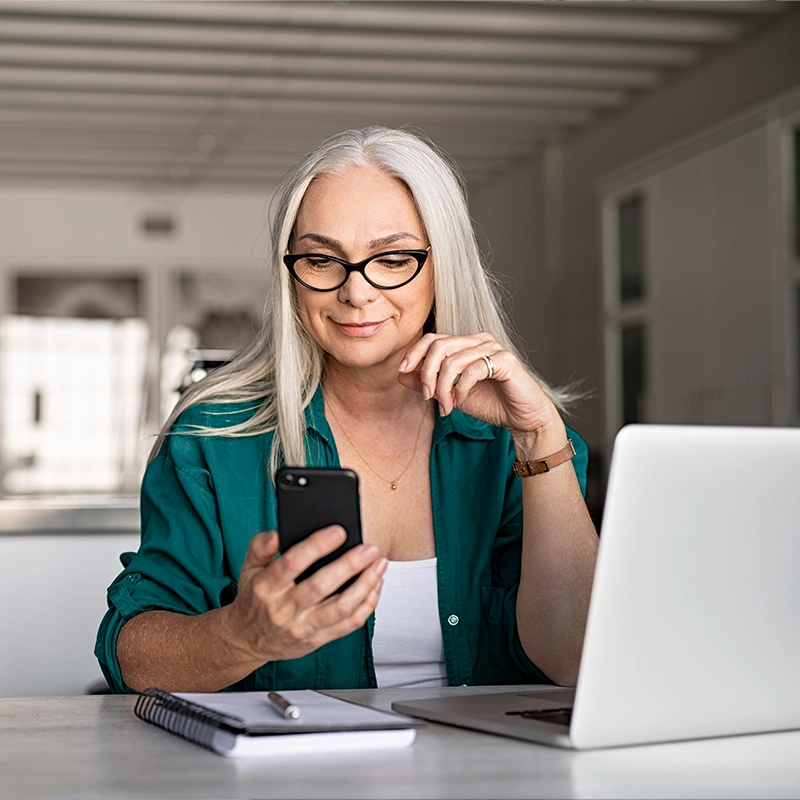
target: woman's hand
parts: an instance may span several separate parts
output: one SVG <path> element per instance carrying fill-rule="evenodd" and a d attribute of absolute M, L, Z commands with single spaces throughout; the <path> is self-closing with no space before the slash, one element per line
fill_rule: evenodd
<path fill-rule="evenodd" d="M 436 334 L 426 334 L 408 350 L 400 367 L 399 383 L 421 392 L 425 398 L 437 400 L 442 414 L 447 415 L 455 408 L 488 423 L 504 427 L 516 434 L 537 434 L 548 429 L 564 430 L 556 408 L 535 380 L 512 353 L 502 348 L 489 333 L 480 333 L 469 336 L 451 336 Z M 491 376 L 485 357 L 490 359 L 493 369 Z"/>
<path fill-rule="evenodd" d="M 387 562 L 372 545 L 358 545 L 298 584 L 294 580 L 320 558 L 333 552 L 344 543 L 346 536 L 341 526 L 331 526 L 315 533 L 275 559 L 279 545 L 277 531 L 258 534 L 252 539 L 241 570 L 237 597 L 230 607 L 230 623 L 235 640 L 242 646 L 244 656 L 260 662 L 299 658 L 363 626 L 377 603 Z M 331 594 L 350 578 L 357 575 L 355 582 L 341 593 Z"/>

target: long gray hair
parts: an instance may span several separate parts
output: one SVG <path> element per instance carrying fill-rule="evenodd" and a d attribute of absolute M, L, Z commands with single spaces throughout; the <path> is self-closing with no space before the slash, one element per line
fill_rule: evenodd
<path fill-rule="evenodd" d="M 502 347 L 514 353 L 536 375 L 513 341 L 513 336 L 499 299 L 497 284 L 483 263 L 467 207 L 466 186 L 457 167 L 447 154 L 416 133 L 375 126 L 336 133 L 303 158 L 278 188 L 272 202 L 269 268 L 270 286 L 261 333 L 233 362 L 215 371 L 185 392 L 166 422 L 150 455 L 154 457 L 176 419 L 187 407 L 201 403 L 245 403 L 253 409 L 243 422 L 219 428 L 196 426 L 192 432 L 202 435 L 246 436 L 275 430 L 271 456 L 271 475 L 280 463 L 300 465 L 306 462 L 304 410 L 310 402 L 323 374 L 325 355 L 302 324 L 298 311 L 294 282 L 282 263 L 302 200 L 311 182 L 320 175 L 339 174 L 352 166 L 375 166 L 403 182 L 409 189 L 429 241 L 434 260 L 435 332 L 452 335 L 464 335 L 484 331 L 491 333 Z M 571 399 L 569 391 L 555 390 L 536 376 L 543 389 L 561 411 Z"/>

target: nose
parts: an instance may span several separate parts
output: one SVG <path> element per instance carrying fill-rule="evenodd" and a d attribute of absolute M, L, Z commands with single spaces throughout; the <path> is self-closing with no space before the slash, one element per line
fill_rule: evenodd
<path fill-rule="evenodd" d="M 338 298 L 340 302 L 348 304 L 354 307 L 361 307 L 374 300 L 378 290 L 367 282 L 363 275 L 358 272 L 352 272 L 345 283 L 338 289 Z"/>

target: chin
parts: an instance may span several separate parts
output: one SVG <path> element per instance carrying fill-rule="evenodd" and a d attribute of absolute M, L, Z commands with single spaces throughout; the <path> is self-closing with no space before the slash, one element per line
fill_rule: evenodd
<path fill-rule="evenodd" d="M 328 356 L 344 366 L 354 368 L 368 368 L 378 366 L 391 359 L 399 352 L 397 348 L 380 345 L 365 340 L 361 340 L 343 346 L 339 343 L 331 348 L 325 348 Z"/>

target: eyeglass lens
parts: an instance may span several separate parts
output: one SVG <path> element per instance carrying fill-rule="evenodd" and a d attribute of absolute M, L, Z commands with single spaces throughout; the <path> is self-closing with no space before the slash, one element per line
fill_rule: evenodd
<path fill-rule="evenodd" d="M 364 266 L 364 275 L 376 286 L 390 288 L 398 286 L 408 281 L 419 268 L 419 260 L 412 255 L 400 253 L 388 253 L 377 256 Z M 337 287 L 344 283 L 348 272 L 343 265 L 330 258 L 314 254 L 299 258 L 294 264 L 294 272 L 301 281 L 311 287 L 323 290 Z"/>

